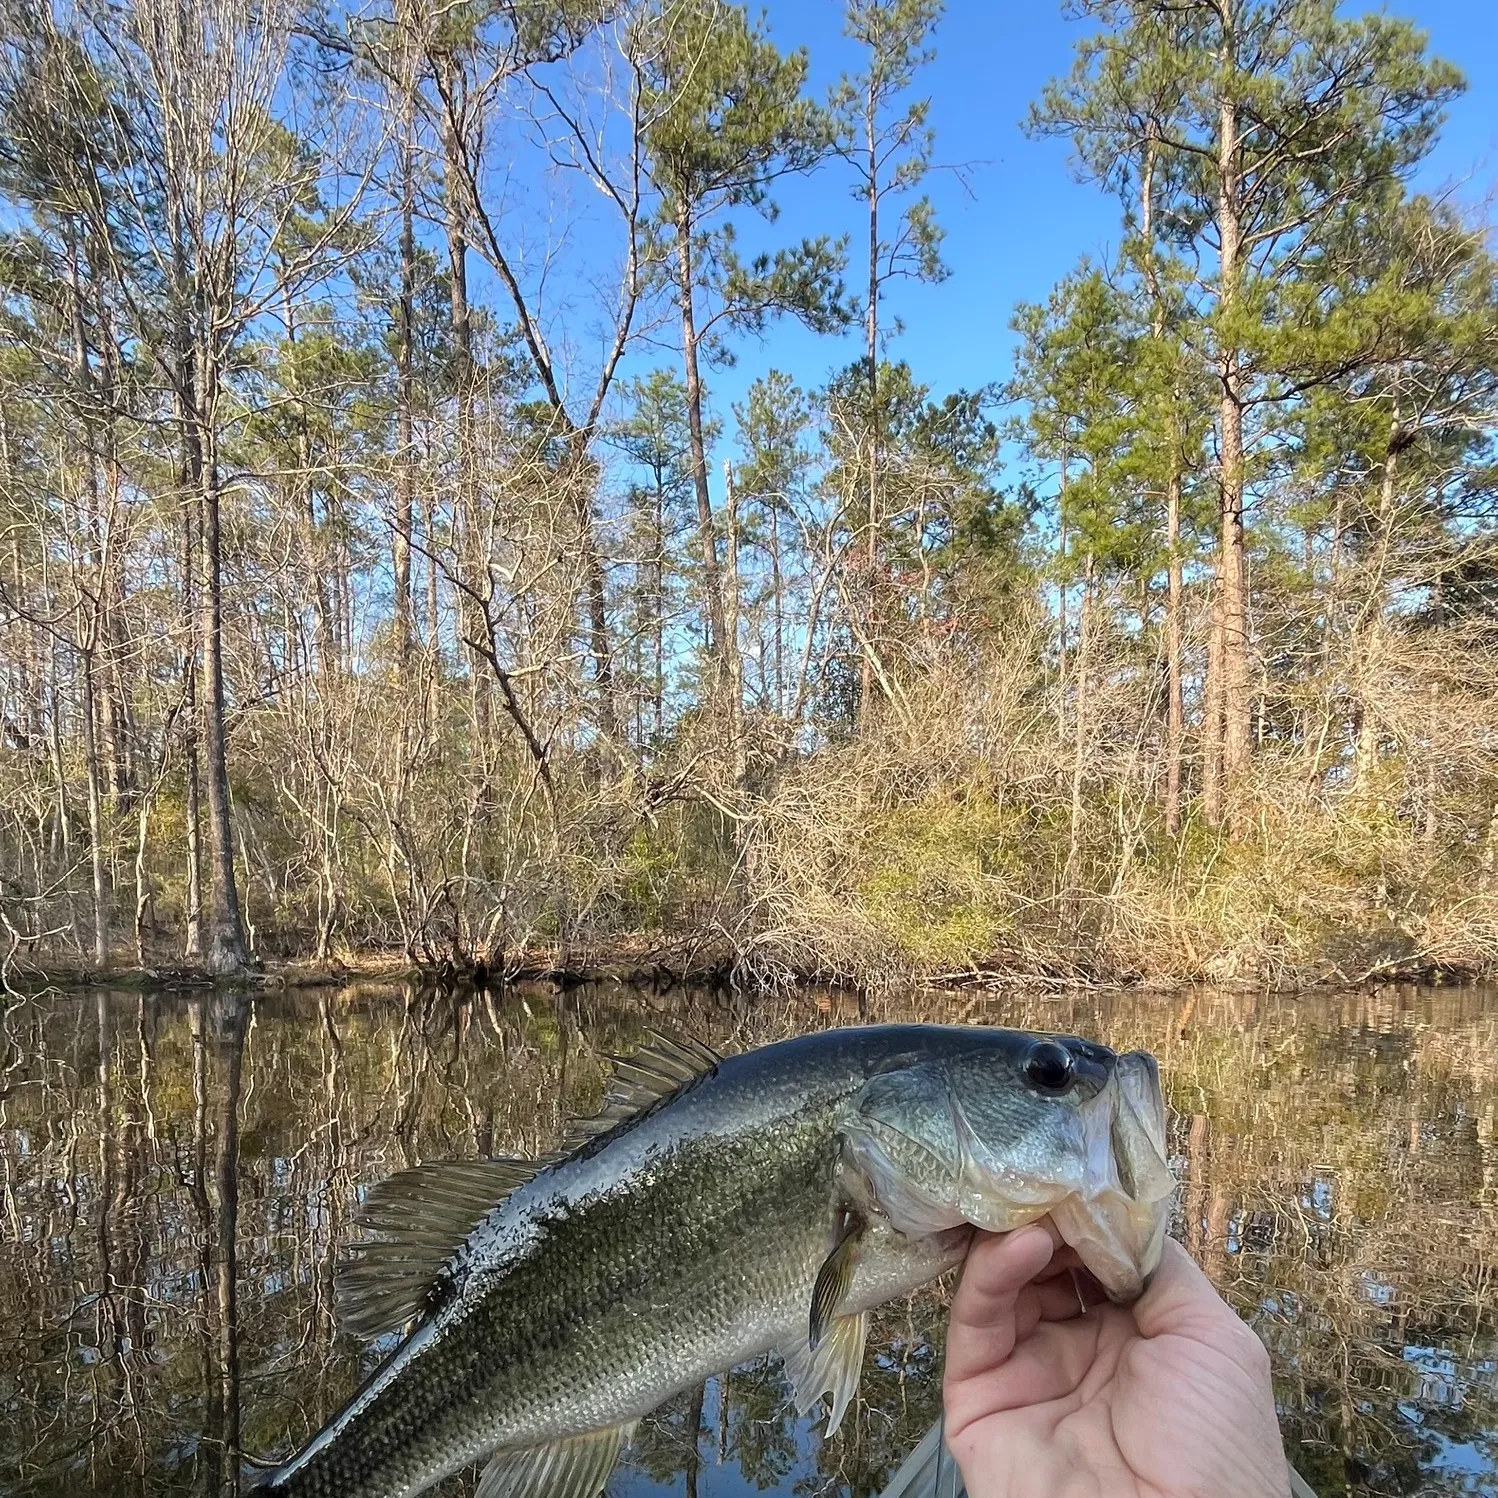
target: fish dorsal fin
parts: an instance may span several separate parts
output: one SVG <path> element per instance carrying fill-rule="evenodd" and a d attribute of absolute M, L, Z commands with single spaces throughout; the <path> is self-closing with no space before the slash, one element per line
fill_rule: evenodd
<path fill-rule="evenodd" d="M 340 1268 L 334 1287 L 340 1325 L 356 1334 L 373 1338 L 398 1328 L 429 1309 L 430 1292 L 448 1262 L 479 1221 L 512 1192 L 551 1162 L 550 1157 L 537 1160 L 506 1159 L 432 1162 L 394 1174 L 370 1189 L 357 1220 L 364 1229 L 379 1236 L 356 1243 L 351 1259 Z"/>
<path fill-rule="evenodd" d="M 814 1351 L 805 1341 L 781 1353 L 785 1369 L 792 1383 L 794 1402 L 799 1414 L 805 1414 L 823 1394 L 831 1394 L 832 1408 L 826 1433 L 829 1438 L 836 1433 L 857 1390 L 861 1374 L 868 1322 L 867 1313 L 834 1317 Z"/>
<path fill-rule="evenodd" d="M 536 1447 L 504 1449 L 497 1451 L 480 1477 L 474 1498 L 599 1498 L 633 1427 L 633 1423 L 604 1428 Z"/>
<path fill-rule="evenodd" d="M 572 1121 L 563 1142 L 564 1151 L 573 1151 L 654 1108 L 665 1099 L 680 1093 L 712 1072 L 723 1058 L 699 1041 L 652 1031 L 648 1042 L 628 1057 L 609 1056 L 613 1069 L 600 1112 L 596 1116 Z"/>

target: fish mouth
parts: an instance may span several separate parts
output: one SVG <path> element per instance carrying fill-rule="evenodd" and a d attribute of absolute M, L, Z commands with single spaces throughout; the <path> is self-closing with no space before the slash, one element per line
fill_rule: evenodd
<path fill-rule="evenodd" d="M 1083 1186 L 1052 1207 L 1051 1215 L 1064 1241 L 1075 1248 L 1085 1265 L 1112 1300 L 1126 1304 L 1140 1295 L 1159 1264 L 1175 1181 L 1168 1164 L 1164 1104 L 1156 1061 L 1145 1051 L 1121 1054 L 1107 1086 L 1082 1112 L 1087 1164 Z"/>
<path fill-rule="evenodd" d="M 1008 1232 L 1048 1215 L 1110 1299 L 1125 1304 L 1141 1294 L 1159 1263 L 1175 1183 L 1167 1161 L 1164 1104 L 1156 1061 L 1141 1050 L 1119 1056 L 1108 1080 L 1093 1098 L 1071 1110 L 1066 1120 L 1068 1164 L 1063 1178 L 1018 1169 L 973 1128 L 951 1086 L 941 1087 L 953 1129 L 940 1143 L 919 1139 L 886 1119 L 860 1117 L 849 1141 L 862 1188 L 854 1193 L 900 1232 L 918 1237 L 966 1223 L 987 1231 Z M 912 1171 L 912 1160 L 924 1162 L 924 1168 Z"/>

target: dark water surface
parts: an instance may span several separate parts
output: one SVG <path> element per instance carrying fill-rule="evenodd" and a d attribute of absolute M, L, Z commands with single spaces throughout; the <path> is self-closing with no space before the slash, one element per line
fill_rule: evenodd
<path fill-rule="evenodd" d="M 26 1001 L 0 1020 L 0 1493 L 229 1494 L 254 1471 L 248 1459 L 284 1453 L 319 1426 L 371 1365 L 371 1353 L 336 1330 L 332 1276 L 363 1186 L 422 1159 L 547 1151 L 567 1114 L 597 1105 L 608 1051 L 632 1049 L 650 1022 L 676 1026 L 731 1049 L 859 1018 L 964 1020 L 1068 1031 L 1155 1051 L 1164 1066 L 1180 1187 L 1177 1233 L 1271 1346 L 1290 1452 L 1321 1495 L 1498 1494 L 1498 990 L 1403 990 L 1285 1000 L 1218 993 L 906 998 L 868 1005 L 815 996 L 734 1000 L 605 989 L 494 995 L 351 988 L 242 1002 L 209 996 L 111 994 Z M 871 1341 L 859 1413 L 830 1444 L 787 1412 L 778 1364 L 754 1364 L 680 1399 L 641 1428 L 612 1495 L 873 1494 L 936 1415 L 944 1319 L 942 1286 L 883 1311 Z"/>

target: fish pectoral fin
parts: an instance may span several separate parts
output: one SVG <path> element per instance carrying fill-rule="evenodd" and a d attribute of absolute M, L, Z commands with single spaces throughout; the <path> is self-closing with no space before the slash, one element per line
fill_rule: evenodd
<path fill-rule="evenodd" d="M 783 1363 L 793 1386 L 793 1398 L 798 1413 L 806 1414 L 823 1394 L 831 1394 L 832 1409 L 826 1433 L 829 1438 L 835 1434 L 858 1387 L 868 1326 L 867 1313 L 834 1317 L 817 1348 L 801 1344 L 782 1352 Z"/>
<path fill-rule="evenodd" d="M 599 1429 L 544 1445 L 524 1448 L 502 1448 L 495 1453 L 481 1475 L 474 1498 L 599 1498 L 636 1422 L 626 1424 Z"/>
<path fill-rule="evenodd" d="M 552 1162 L 545 1158 L 537 1160 L 506 1159 L 432 1162 L 393 1175 L 370 1189 L 356 1221 L 378 1237 L 356 1242 L 351 1258 L 339 1269 L 335 1282 L 335 1299 L 340 1325 L 358 1335 L 375 1337 L 402 1326 L 427 1309 L 427 1298 L 441 1271 L 475 1225 L 512 1192 Z"/>
<path fill-rule="evenodd" d="M 852 1288 L 856 1266 L 857 1241 L 864 1223 L 855 1216 L 849 1216 L 844 1220 L 834 1247 L 820 1268 L 812 1290 L 809 1323 L 809 1344 L 813 1353 L 817 1350 L 838 1309 Z"/>

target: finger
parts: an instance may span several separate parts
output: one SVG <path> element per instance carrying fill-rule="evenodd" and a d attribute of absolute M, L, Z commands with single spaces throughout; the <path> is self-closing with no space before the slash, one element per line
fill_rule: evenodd
<path fill-rule="evenodd" d="M 949 1380 L 945 1391 L 951 1429 L 958 1430 L 978 1416 L 1013 1409 L 1035 1407 L 1070 1398 L 1098 1362 L 1099 1352 L 1110 1332 L 1117 1335 L 1118 1308 L 1106 1304 L 1081 1317 L 1073 1311 L 1067 1319 L 1039 1320 L 1014 1346 L 1008 1358 L 954 1386 Z"/>
<path fill-rule="evenodd" d="M 1051 1217 L 1047 1215 L 1037 1221 L 1036 1226 L 1045 1228 L 1056 1246 L 1052 1258 L 1035 1277 L 1032 1286 L 1039 1304 L 1039 1316 L 1035 1319 L 1066 1320 L 1107 1302 L 1106 1292 L 1084 1264 L 1079 1252 L 1063 1240 Z M 1019 1337 L 1027 1335 L 1026 1304 L 1030 1297 L 1030 1290 L 1020 1292 L 1016 1312 Z"/>
<path fill-rule="evenodd" d="M 1083 1272 L 1072 1270 L 1057 1276 L 1036 1280 L 1026 1293 L 1033 1296 L 1039 1311 L 1038 1319 L 1046 1321 L 1066 1321 L 1086 1314 L 1105 1302 L 1105 1297 L 1094 1281 Z"/>
<path fill-rule="evenodd" d="M 952 1309 L 946 1361 L 946 1378 L 949 1384 L 980 1375 L 1008 1358 L 1020 1333 L 1016 1323 L 1021 1294 L 1047 1266 L 1056 1251 L 1056 1243 L 1046 1228 L 1035 1225 L 1001 1236 L 978 1233 L 968 1254 Z"/>
<path fill-rule="evenodd" d="M 1176 1241 L 1167 1239 L 1159 1265 L 1146 1291 L 1134 1308 L 1140 1332 L 1147 1337 L 1170 1333 L 1190 1333 L 1203 1324 L 1211 1324 L 1233 1315 L 1207 1277 L 1187 1252 Z"/>
<path fill-rule="evenodd" d="M 1069 1245 L 1062 1243 L 1056 1250 L 1051 1260 L 1036 1279 L 1040 1281 L 1067 1276 L 1075 1272 L 1086 1270 L 1083 1261 L 1077 1250 Z"/>
<path fill-rule="evenodd" d="M 1256 1376 L 1262 1372 L 1267 1358 L 1258 1336 L 1229 1306 L 1186 1250 L 1173 1240 L 1166 1239 L 1160 1264 L 1145 1293 L 1132 1309 L 1140 1334 L 1147 1338 L 1168 1335 L 1182 1336 L 1233 1353 L 1237 1361 Z"/>

